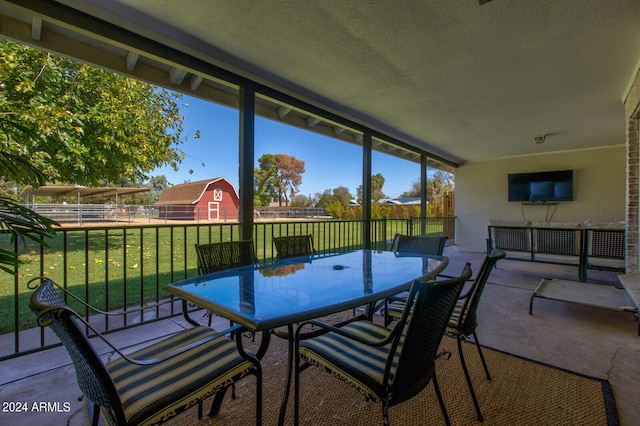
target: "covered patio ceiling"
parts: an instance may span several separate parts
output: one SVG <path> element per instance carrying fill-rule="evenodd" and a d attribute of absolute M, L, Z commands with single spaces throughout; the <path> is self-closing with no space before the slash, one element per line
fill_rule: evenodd
<path fill-rule="evenodd" d="M 0 35 L 67 55 L 191 94 L 229 105 L 237 104 L 236 87 L 249 80 L 330 113 L 316 118 L 305 109 L 275 101 L 267 94 L 258 97 L 257 113 L 355 143 L 362 142 L 360 125 L 398 141 L 400 146 L 429 152 L 440 164 L 453 166 L 471 161 L 625 144 L 625 116 L 623 103 L 640 59 L 640 0 L 565 0 L 561 1 L 479 0 L 319 1 L 280 1 L 274 2 L 191 0 L 68 0 L 53 2 L 33 0 L 0 0 Z M 212 66 L 223 73 L 210 73 L 206 65 Z M 535 138 L 545 135 L 541 144 Z"/>

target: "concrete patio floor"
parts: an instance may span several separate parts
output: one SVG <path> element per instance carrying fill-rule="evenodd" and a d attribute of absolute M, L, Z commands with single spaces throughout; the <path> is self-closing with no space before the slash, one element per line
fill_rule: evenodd
<path fill-rule="evenodd" d="M 530 296 L 542 278 L 577 280 L 577 267 L 571 267 L 506 260 L 501 260 L 491 276 L 480 304 L 478 336 L 483 345 L 586 375 L 608 379 L 613 389 L 620 419 L 622 425 L 640 425 L 640 341 L 637 318 L 631 313 L 614 311 L 543 299 L 536 299 L 532 316 L 528 314 Z M 81 394 L 76 383 L 75 374 L 66 351 L 61 347 L 0 362 L 0 399 L 3 405 L 0 414 L 0 425 L 84 425 L 89 423 L 86 401 L 78 401 Z M 150 341 L 187 327 L 181 316 L 108 335 L 120 347 L 131 347 L 143 340 Z M 482 261 L 484 254 L 458 251 L 455 246 L 446 247 L 445 254 L 451 258 L 447 273 L 458 273 L 465 261 L 471 261 L 475 273 Z M 616 274 L 590 270 L 589 282 L 616 283 Z M 104 354 L 106 360 L 111 355 L 106 346 L 95 343 L 98 351 Z M 523 424 L 536 424 L 530 419 L 523 419 Z M 17 407 L 27 409 L 22 412 L 15 412 Z M 220 319 L 222 328 L 228 323 Z"/>

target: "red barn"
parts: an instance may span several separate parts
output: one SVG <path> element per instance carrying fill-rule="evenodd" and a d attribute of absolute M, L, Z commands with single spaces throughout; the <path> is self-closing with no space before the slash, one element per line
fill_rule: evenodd
<path fill-rule="evenodd" d="M 212 179 L 180 184 L 165 189 L 156 204 L 159 208 L 159 218 L 164 219 L 201 220 L 230 220 L 235 222 L 238 218 L 239 198 L 235 187 L 225 179 L 221 177 Z"/>

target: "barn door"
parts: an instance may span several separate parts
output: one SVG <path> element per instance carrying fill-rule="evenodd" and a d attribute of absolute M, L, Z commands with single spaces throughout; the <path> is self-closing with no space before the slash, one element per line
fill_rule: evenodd
<path fill-rule="evenodd" d="M 208 219 L 219 219 L 219 202 L 209 202 L 208 205 Z"/>

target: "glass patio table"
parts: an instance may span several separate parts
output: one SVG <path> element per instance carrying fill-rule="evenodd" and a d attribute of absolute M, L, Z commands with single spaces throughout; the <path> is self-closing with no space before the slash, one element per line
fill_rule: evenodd
<path fill-rule="evenodd" d="M 408 290 L 414 280 L 423 277 L 428 279 L 439 274 L 448 265 L 448 258 L 443 256 L 412 254 L 370 250 L 357 250 L 348 252 L 287 259 L 253 266 L 242 267 L 213 273 L 174 283 L 163 287 L 167 292 L 241 325 L 247 330 L 254 332 L 262 332 L 263 339 L 257 354 L 259 359 L 264 355 L 269 342 L 270 330 L 287 327 L 289 332 L 282 334 L 289 338 L 289 366 L 280 415 L 282 424 L 287 403 L 292 368 L 293 328 L 296 323 L 363 306 L 373 307 L 376 302 Z M 373 315 L 373 311 L 369 308 L 368 316 Z"/>

